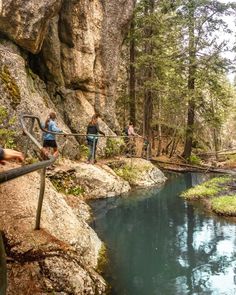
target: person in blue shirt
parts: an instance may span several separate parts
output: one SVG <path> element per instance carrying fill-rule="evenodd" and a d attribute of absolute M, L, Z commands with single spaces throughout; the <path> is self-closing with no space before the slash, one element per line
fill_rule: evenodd
<path fill-rule="evenodd" d="M 55 134 L 44 132 L 43 135 L 43 141 L 44 153 L 47 157 L 48 156 L 50 152 L 50 148 L 53 148 L 53 156 L 56 157 L 59 155 L 58 148 L 55 136 Z M 50 116 L 46 119 L 44 129 L 45 129 L 52 132 L 63 132 L 62 130 L 58 128 L 55 121 L 56 119 L 56 113 L 54 112 L 52 112 L 48 115 Z"/>

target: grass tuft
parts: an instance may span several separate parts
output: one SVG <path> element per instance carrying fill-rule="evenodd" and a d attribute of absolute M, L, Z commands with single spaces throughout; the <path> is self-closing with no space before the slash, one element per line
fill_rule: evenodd
<path fill-rule="evenodd" d="M 188 190 L 182 193 L 181 196 L 182 197 L 187 200 L 198 199 L 208 197 L 213 197 L 220 193 L 223 184 L 227 184 L 233 179 L 229 176 L 226 176 L 222 177 L 217 177 L 207 181 Z"/>
<path fill-rule="evenodd" d="M 225 215 L 232 216 L 236 216 L 236 195 L 230 195 L 232 196 L 225 195 L 227 196 L 220 196 L 212 200 L 212 209 L 215 213 Z"/>

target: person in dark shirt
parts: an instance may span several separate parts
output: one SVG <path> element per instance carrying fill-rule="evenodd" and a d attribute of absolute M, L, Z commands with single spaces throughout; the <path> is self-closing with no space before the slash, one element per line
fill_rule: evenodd
<path fill-rule="evenodd" d="M 5 164 L 5 161 L 13 160 L 17 160 L 22 162 L 24 159 L 24 157 L 22 153 L 11 149 L 4 149 L 0 147 L 0 164 Z"/>
<path fill-rule="evenodd" d="M 101 134 L 105 136 L 105 133 L 103 132 L 99 129 L 98 120 L 99 116 L 98 114 L 94 114 L 91 119 L 87 127 L 87 133 L 86 131 L 87 136 L 87 140 L 89 149 L 89 153 L 87 161 L 87 163 L 90 163 L 92 159 L 93 164 L 94 163 L 96 162 L 96 153 L 98 138 L 98 134 Z"/>

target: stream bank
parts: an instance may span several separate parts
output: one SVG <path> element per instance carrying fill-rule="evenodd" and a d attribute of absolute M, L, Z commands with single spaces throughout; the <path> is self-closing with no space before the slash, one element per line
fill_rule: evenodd
<path fill-rule="evenodd" d="M 199 207 L 183 200 L 179 196 L 181 192 L 206 180 L 208 176 L 204 174 L 194 173 L 186 173 L 184 174 L 171 174 L 164 187 L 134 191 L 125 197 L 91 201 L 95 217 L 93 223 L 94 228 L 98 234 L 107 245 L 109 258 L 109 264 L 106 270 L 106 279 L 111 284 L 111 295 L 126 294 L 130 295 L 165 294 L 235 294 L 236 290 L 235 283 L 235 271 L 236 267 L 235 258 L 235 224 L 214 215 L 207 214 Z"/>
<path fill-rule="evenodd" d="M 3 234 L 7 257 L 8 283 L 8 294 L 15 295 L 35 294 L 36 295 L 52 293 L 61 294 L 105 294 L 107 287 L 106 282 L 98 272 L 98 262 L 103 246 L 102 242 L 94 231 L 88 224 L 91 217 L 91 210 L 84 200 L 91 198 L 111 197 L 130 190 L 133 185 L 119 176 L 108 166 L 103 164 L 96 165 L 67 161 L 60 164 L 53 170 L 48 170 L 48 174 L 41 221 L 41 228 L 38 232 L 34 230 L 36 210 L 39 192 L 39 174 L 35 172 L 29 175 L 21 177 L 5 184 L 0 187 L 0 206 L 1 210 L 0 225 Z M 137 179 L 149 179 L 145 186 L 158 184 L 151 177 L 159 175 L 158 183 L 164 183 L 166 178 L 161 171 L 145 160 L 133 159 L 132 163 L 136 174 L 136 188 L 138 184 Z M 12 164 L 8 164 L 4 167 L 0 167 L 1 170 L 13 168 Z M 119 164 L 120 170 L 123 165 L 127 171 L 127 163 Z M 140 186 L 144 185 L 143 181 Z"/>

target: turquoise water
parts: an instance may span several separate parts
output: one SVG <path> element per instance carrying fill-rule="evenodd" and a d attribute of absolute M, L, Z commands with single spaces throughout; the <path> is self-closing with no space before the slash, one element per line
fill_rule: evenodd
<path fill-rule="evenodd" d="M 111 294 L 116 295 L 174 295 L 195 294 L 232 295 L 236 294 L 236 263 L 235 259 L 236 231 L 235 224 L 205 213 L 201 210 L 182 200 L 178 196 L 182 191 L 202 181 L 203 176 L 196 174 L 187 174 L 178 176 L 172 176 L 161 189 L 152 189 L 133 192 L 125 197 L 100 200 L 91 203 L 95 216 L 93 226 L 99 236 L 107 244 L 110 263 L 106 273 L 106 278 L 112 288 Z"/>

